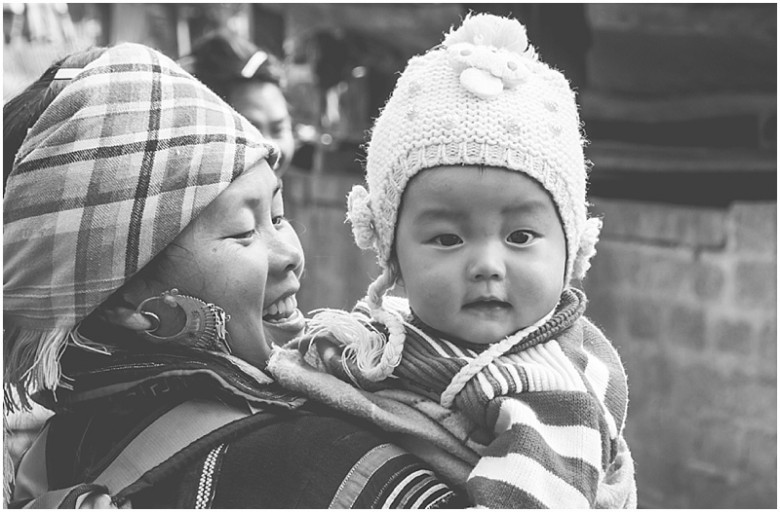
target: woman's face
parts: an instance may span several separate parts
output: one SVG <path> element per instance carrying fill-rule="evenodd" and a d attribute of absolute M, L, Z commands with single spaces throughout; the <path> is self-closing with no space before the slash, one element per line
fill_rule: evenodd
<path fill-rule="evenodd" d="M 284 216 L 280 180 L 264 160 L 230 184 L 165 250 L 161 259 L 162 265 L 155 277 L 167 289 L 178 288 L 180 292 L 219 306 L 231 316 L 227 324 L 228 341 L 233 354 L 258 367 L 264 367 L 270 354 L 270 344 L 283 342 L 299 333 L 303 327 L 303 317 L 298 309 L 295 296 L 304 264 L 302 249 L 298 237 Z"/>
<path fill-rule="evenodd" d="M 271 140 L 278 145 L 281 151 L 279 164 L 275 170 L 276 174 L 281 177 L 290 165 L 294 150 L 294 142 L 291 119 L 285 98 L 280 88 L 276 85 L 271 83 L 245 82 L 235 86 L 231 92 L 229 100 L 234 109 L 240 113 L 260 131 L 263 136 Z"/>

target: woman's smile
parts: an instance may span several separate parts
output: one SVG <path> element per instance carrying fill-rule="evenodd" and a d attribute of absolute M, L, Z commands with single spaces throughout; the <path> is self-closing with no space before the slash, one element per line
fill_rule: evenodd
<path fill-rule="evenodd" d="M 276 322 L 281 321 L 291 316 L 297 309 L 297 301 L 295 295 L 287 295 L 287 296 L 279 299 L 263 310 L 263 320 L 267 322 Z"/>
<path fill-rule="evenodd" d="M 277 344 L 285 342 L 287 338 L 292 338 L 303 330 L 305 326 L 305 318 L 301 311 L 297 308 L 297 299 L 294 293 L 285 296 L 272 303 L 264 309 L 262 315 L 264 326 L 269 335 L 273 343 Z"/>

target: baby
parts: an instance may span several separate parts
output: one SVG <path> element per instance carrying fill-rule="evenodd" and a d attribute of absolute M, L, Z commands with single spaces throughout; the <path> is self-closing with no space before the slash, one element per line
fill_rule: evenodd
<path fill-rule="evenodd" d="M 465 418 L 455 428 L 449 416 L 438 416 L 451 433 L 465 432 L 461 440 L 478 454 L 465 483 L 472 504 L 493 508 L 565 508 L 607 506 L 613 508 L 636 506 L 632 464 L 623 438 L 628 386 L 619 357 L 609 341 L 583 314 L 587 298 L 569 284 L 584 277 L 602 223 L 587 216 L 586 188 L 587 170 L 575 96 L 563 75 L 540 61 L 526 37 L 525 28 L 515 20 L 488 15 L 474 15 L 445 37 L 443 44 L 411 60 L 375 125 L 367 151 L 367 186 L 355 186 L 349 196 L 349 218 L 358 247 L 375 250 L 383 273 L 369 287 L 367 297 L 351 313 L 323 310 L 312 318 L 307 335 L 296 344 L 308 363 L 353 384 L 368 396 L 399 389 L 437 403 Z M 396 284 L 404 286 L 406 300 L 385 295 Z M 374 411 L 362 415 L 388 428 Z M 372 396 L 372 404 L 394 411 Z M 301 392 L 312 388 L 293 384 Z"/>

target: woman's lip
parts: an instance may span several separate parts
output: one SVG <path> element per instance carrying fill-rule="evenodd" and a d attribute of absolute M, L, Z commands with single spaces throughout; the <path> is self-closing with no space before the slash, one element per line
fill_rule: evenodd
<path fill-rule="evenodd" d="M 264 310 L 271 306 L 271 305 L 286 299 L 291 296 L 296 295 L 298 290 L 297 289 L 293 289 L 278 296 L 273 300 L 268 302 L 264 307 Z"/>
<path fill-rule="evenodd" d="M 263 324 L 268 327 L 290 332 L 297 331 L 302 331 L 305 326 L 305 317 L 297 307 L 291 315 L 279 321 L 273 321 L 263 320 Z"/>

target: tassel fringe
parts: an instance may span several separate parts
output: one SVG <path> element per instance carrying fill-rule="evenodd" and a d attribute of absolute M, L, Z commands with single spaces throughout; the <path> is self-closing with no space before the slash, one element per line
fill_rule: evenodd
<path fill-rule="evenodd" d="M 20 409 L 27 410 L 31 408 L 29 397 L 31 393 L 40 389 L 55 390 L 60 384 L 62 375 L 59 361 L 70 339 L 71 328 L 57 328 L 43 331 L 20 328 L 12 328 L 4 332 L 4 346 L 9 347 L 4 364 L 4 402 L 7 412 L 13 412 Z"/>
<path fill-rule="evenodd" d="M 331 341 L 336 342 L 343 347 L 342 357 L 353 360 L 360 371 L 364 373 L 379 364 L 386 341 L 384 336 L 369 325 L 361 321 L 353 314 L 342 310 L 328 309 L 321 309 L 316 311 L 309 323 L 306 337 L 312 341 L 317 338 L 326 337 Z"/>
<path fill-rule="evenodd" d="M 59 361 L 70 339 L 70 328 L 58 328 L 44 331 L 12 327 L 4 331 L 4 395 L 3 428 L 4 439 L 3 446 L 3 488 L 5 504 L 10 502 L 15 482 L 15 468 L 6 442 L 9 437 L 8 415 L 17 410 L 31 410 L 30 394 L 39 389 L 56 389 L 62 376 Z"/>
<path fill-rule="evenodd" d="M 356 314 L 334 309 L 323 309 L 315 311 L 309 323 L 305 338 L 311 342 L 317 338 L 324 337 L 343 346 L 342 357 L 346 360 L 352 360 L 364 378 L 373 382 L 378 382 L 389 377 L 396 366 L 400 363 L 404 337 L 403 321 L 398 312 L 381 309 L 371 309 L 372 319 L 385 325 L 390 333 L 389 338 L 374 328 L 369 323 L 360 320 Z"/>

